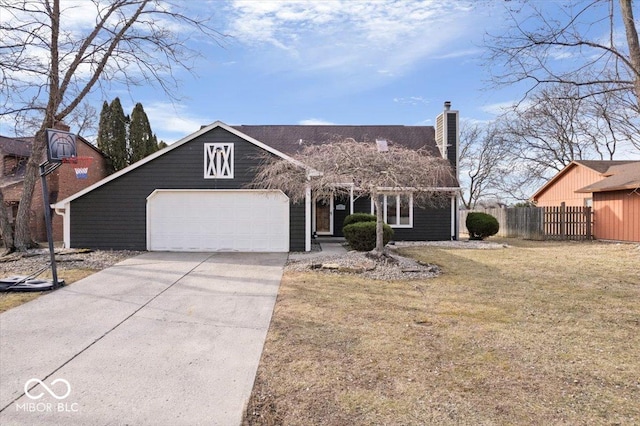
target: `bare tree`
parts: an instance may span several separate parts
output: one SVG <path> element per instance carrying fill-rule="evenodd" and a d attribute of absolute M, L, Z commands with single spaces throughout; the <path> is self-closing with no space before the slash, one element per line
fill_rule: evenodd
<path fill-rule="evenodd" d="M 334 141 L 329 144 L 305 146 L 295 157 L 297 163 L 274 157 L 267 157 L 260 168 L 251 186 L 270 189 L 281 189 L 295 202 L 304 201 L 308 190 L 319 198 L 327 198 L 336 193 L 348 194 L 352 186 L 359 195 L 368 195 L 374 202 L 377 215 L 377 229 L 376 252 L 383 253 L 383 214 L 381 196 L 386 193 L 412 192 L 415 205 L 439 205 L 449 203 L 456 184 L 449 162 L 439 157 L 434 157 L 423 151 L 417 151 L 393 145 L 385 152 L 380 152 L 375 143 L 357 142 L 352 139 Z"/>
<path fill-rule="evenodd" d="M 510 146 L 515 157 L 534 165 L 536 170 L 549 171 L 558 171 L 574 160 L 587 159 L 589 155 L 590 141 L 583 139 L 583 127 L 580 123 L 581 117 L 581 109 L 585 101 L 578 96 L 573 96 L 574 88 L 567 86 L 545 88 L 533 95 L 530 103 L 516 106 L 508 114 L 503 121 L 505 128 L 505 133 L 509 135 L 512 142 Z"/>
<path fill-rule="evenodd" d="M 551 83 L 568 85 L 580 88 L 580 96 L 584 98 L 608 92 L 617 95 L 620 102 L 640 112 L 640 45 L 633 15 L 632 0 L 579 0 L 568 2 L 534 2 L 520 1 L 506 3 L 512 24 L 507 33 L 488 35 L 486 44 L 489 49 L 488 62 L 492 70 L 494 82 L 499 84 L 530 83 L 530 90 Z M 626 37 L 622 38 L 619 30 L 622 23 Z"/>
<path fill-rule="evenodd" d="M 5 204 L 3 194 L 0 190 L 0 237 L 3 241 L 3 244 L 5 248 L 5 253 L 0 252 L 0 256 L 4 254 L 13 250 L 13 236 L 12 229 Z"/>
<path fill-rule="evenodd" d="M 504 135 L 509 141 L 506 145 L 515 159 L 523 160 L 532 165 L 531 169 L 540 177 L 549 172 L 556 172 L 568 165 L 571 161 L 592 159 L 613 160 L 618 148 L 631 149 L 635 146 L 640 146 L 640 135 L 637 116 L 628 109 L 616 102 L 617 98 L 609 93 L 604 93 L 586 98 L 581 97 L 577 88 L 564 85 L 552 85 L 536 92 L 532 95 L 529 103 L 517 105 L 501 119 Z"/>
<path fill-rule="evenodd" d="M 59 0 L 0 0 L 2 15 L 0 29 L 0 117 L 19 119 L 36 116 L 39 121 L 24 181 L 23 191 L 16 220 L 15 247 L 22 251 L 32 243 L 28 221 L 32 197 L 38 174 L 38 167 L 44 156 L 46 129 L 67 118 L 92 91 L 107 88 L 113 84 L 135 85 L 155 84 L 170 96 L 174 96 L 177 85 L 175 74 L 176 69 L 190 70 L 191 62 L 197 53 L 187 47 L 186 40 L 198 34 L 217 41 L 223 36 L 208 25 L 207 19 L 200 16 L 189 16 L 184 5 L 161 0 L 126 0 L 70 2 Z M 92 18 L 91 25 L 80 25 L 77 20 L 88 15 Z"/>
<path fill-rule="evenodd" d="M 625 151 L 640 146 L 640 129 L 637 115 L 616 101 L 617 97 L 607 92 L 585 98 L 580 96 L 578 88 L 565 85 L 553 85 L 534 92 L 527 103 L 521 103 L 496 120 L 500 143 L 504 151 L 503 164 L 508 165 L 504 173 L 498 173 L 499 178 L 491 183 L 514 199 L 526 200 L 533 190 L 538 187 L 554 174 L 575 160 L 613 160 L 619 150 Z"/>
<path fill-rule="evenodd" d="M 499 198 L 501 194 L 500 187 L 500 182 L 510 165 L 509 160 L 511 152 L 508 145 L 508 139 L 503 137 L 503 133 L 497 122 L 485 124 L 463 122 L 460 131 L 460 148 L 459 163 L 462 191 L 461 200 L 466 209 L 473 209 L 481 199 L 485 199 L 489 197 Z"/>
<path fill-rule="evenodd" d="M 65 120 L 65 123 L 75 130 L 75 133 L 87 139 L 95 141 L 95 138 L 97 134 L 98 124 L 98 114 L 96 108 L 91 104 L 87 102 L 83 102 L 73 111 L 69 115 Z"/>

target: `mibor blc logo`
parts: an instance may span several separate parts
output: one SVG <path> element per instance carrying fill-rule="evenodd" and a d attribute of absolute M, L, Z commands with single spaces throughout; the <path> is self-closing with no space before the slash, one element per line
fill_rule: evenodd
<path fill-rule="evenodd" d="M 51 386 L 53 386 L 60 382 L 66 384 L 66 392 L 62 395 L 58 395 L 43 382 L 40 379 L 32 378 L 25 383 L 24 389 L 26 396 L 33 400 L 37 400 L 44 396 L 44 392 L 39 392 L 41 393 L 35 395 L 30 392 L 29 387 L 34 384 L 40 384 L 50 395 L 56 399 L 61 400 L 67 398 L 71 392 L 71 387 L 68 381 L 64 379 L 57 379 L 51 382 Z"/>
<path fill-rule="evenodd" d="M 71 393 L 71 385 L 67 380 L 60 378 L 54 380 L 48 385 L 39 379 L 35 378 L 31 378 L 25 383 L 24 388 L 25 395 L 30 399 L 36 401 L 46 396 L 46 394 L 59 401 L 66 399 Z M 16 404 L 16 411 L 21 411 L 35 413 L 72 412 L 78 412 L 78 403 L 59 402 L 55 403 L 49 402 L 26 402 Z M 44 390 L 43 392 L 40 387 Z"/>

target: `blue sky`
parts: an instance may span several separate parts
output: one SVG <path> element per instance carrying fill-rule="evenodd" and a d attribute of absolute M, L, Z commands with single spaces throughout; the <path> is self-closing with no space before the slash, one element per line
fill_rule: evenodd
<path fill-rule="evenodd" d="M 228 36 L 217 43 L 194 32 L 192 28 L 172 22 L 162 23 L 186 39 L 187 48 L 202 54 L 193 64 L 193 74 L 178 68 L 174 76 L 181 81 L 177 99 L 169 97 L 157 86 L 121 86 L 113 79 L 87 98 L 99 113 L 103 102 L 119 97 L 126 113 L 130 113 L 137 102 L 141 102 L 159 139 L 172 143 L 217 120 L 230 124 L 375 124 L 432 125 L 448 100 L 466 121 L 488 121 L 495 117 L 502 107 L 521 100 L 528 86 L 492 88 L 483 42 L 486 33 L 503 34 L 510 24 L 506 8 L 518 8 L 524 1 L 484 0 L 173 0 L 171 4 L 157 0 L 158 7 L 180 8 L 187 15 L 211 18 L 210 25 Z M 95 6 L 88 0 L 62 0 L 62 23 L 69 38 L 92 31 L 95 25 Z M 554 18 L 563 13 L 560 1 L 532 0 L 527 5 L 547 10 Z M 562 50 L 552 57 L 555 67 L 571 64 L 572 57 Z M 587 28 L 597 37 L 606 37 L 605 19 Z M 48 51 L 33 47 L 31 53 L 47 67 Z M 12 135 L 12 122 L 0 119 L 0 133 Z M 26 75 L 23 80 L 46 83 L 40 75 Z M 29 99 L 37 93 L 16 91 L 15 97 Z M 120 63 L 132 78 L 139 77 L 133 67 Z M 601 8 L 607 16 L 606 2 Z"/>
<path fill-rule="evenodd" d="M 504 7 L 502 2 L 428 1 L 331 1 L 221 1 L 185 2 L 198 13 L 212 16 L 212 25 L 230 36 L 222 40 L 222 46 L 192 38 L 190 47 L 201 51 L 202 57 L 195 63 L 194 76 L 181 72 L 180 100 L 172 101 L 155 88 L 134 88 L 131 93 L 115 90 L 106 95 L 120 96 L 125 110 L 130 112 L 135 102 L 142 102 L 159 139 L 171 143 L 209 123 L 220 120 L 228 124 L 381 124 L 432 125 L 447 99 L 466 119 L 485 120 L 492 118 L 497 106 L 518 98 L 520 94 L 515 88 L 487 91 L 489 75 L 482 59 L 482 41 L 486 30 L 498 31 Z"/>

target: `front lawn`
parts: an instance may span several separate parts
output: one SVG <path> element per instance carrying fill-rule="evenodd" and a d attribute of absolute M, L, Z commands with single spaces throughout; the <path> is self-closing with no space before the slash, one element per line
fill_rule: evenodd
<path fill-rule="evenodd" d="M 632 244 L 529 242 L 505 240 L 509 248 L 490 250 L 417 247 L 402 252 L 423 261 L 440 265 L 444 272 L 440 277 L 419 281 L 371 281 L 356 276 L 290 271 L 285 273 L 244 424 L 326 425 L 523 424 L 639 424 L 640 416 L 640 246 Z"/>

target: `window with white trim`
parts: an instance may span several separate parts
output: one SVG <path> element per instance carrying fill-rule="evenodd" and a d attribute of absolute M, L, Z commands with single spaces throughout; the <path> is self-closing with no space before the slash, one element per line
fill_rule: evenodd
<path fill-rule="evenodd" d="M 387 194 L 383 195 L 382 205 L 383 209 L 383 218 L 385 222 L 393 228 L 409 228 L 413 227 L 413 198 L 411 193 L 401 193 L 397 194 Z M 375 204 L 373 198 L 371 201 L 371 213 L 376 214 Z"/>
<path fill-rule="evenodd" d="M 234 143 L 204 143 L 204 179 L 233 179 L 234 175 Z"/>

